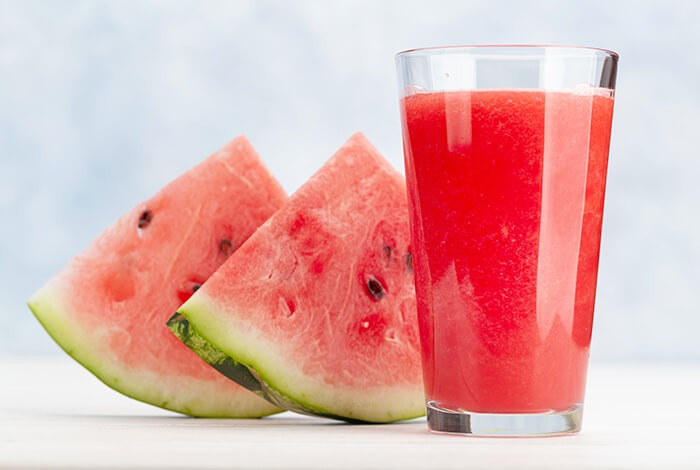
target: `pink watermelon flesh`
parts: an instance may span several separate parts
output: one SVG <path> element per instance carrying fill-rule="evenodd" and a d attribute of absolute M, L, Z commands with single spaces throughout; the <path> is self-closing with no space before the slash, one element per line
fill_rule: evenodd
<path fill-rule="evenodd" d="M 299 412 L 356 421 L 385 422 L 411 418 L 424 414 L 423 396 L 408 225 L 408 216 L 404 180 L 361 134 L 354 135 L 329 162 L 288 200 L 253 236 L 246 241 L 172 319 L 170 327 L 196 336 L 203 351 L 194 350 L 211 362 L 220 364 L 229 357 L 231 367 L 218 367 L 225 374 L 281 406 Z M 212 347 L 220 354 L 211 356 Z"/>
<path fill-rule="evenodd" d="M 191 415 L 213 417 L 255 417 L 273 413 L 279 410 L 249 391 L 224 378 L 188 349 L 167 329 L 165 322 L 260 225 L 283 204 L 286 198 L 284 191 L 264 166 L 245 137 L 239 137 L 201 163 L 166 186 L 153 198 L 135 207 L 104 232 L 81 254 L 76 257 L 29 301 L 29 306 L 49 333 L 62 348 L 109 386 L 131 397 L 157 406 Z"/>

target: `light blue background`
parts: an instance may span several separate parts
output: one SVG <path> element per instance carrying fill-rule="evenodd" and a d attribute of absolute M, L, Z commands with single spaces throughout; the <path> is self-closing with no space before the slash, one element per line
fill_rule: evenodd
<path fill-rule="evenodd" d="M 268 1 L 203 2 L 185 1 L 0 1 L 0 294 L 1 354 L 53 353 L 59 351 L 26 308 L 23 302 L 75 254 L 122 213 L 238 134 L 246 134 L 288 191 L 294 191 L 355 131 L 362 130 L 398 169 L 402 164 L 393 54 L 412 47 L 467 43 L 552 43 L 606 47 L 621 53 L 593 351 L 596 359 L 655 359 L 700 360 L 700 243 L 698 139 L 700 135 L 700 3 L 692 1 L 457 1 L 453 2 L 373 1 L 272 2 Z"/>

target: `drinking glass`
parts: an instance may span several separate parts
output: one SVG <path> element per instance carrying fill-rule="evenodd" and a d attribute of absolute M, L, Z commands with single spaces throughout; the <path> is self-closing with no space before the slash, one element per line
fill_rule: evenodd
<path fill-rule="evenodd" d="M 568 434 L 580 431 L 595 299 L 604 197 L 618 55 L 611 51 L 589 48 L 542 46 L 461 46 L 410 50 L 397 54 L 404 150 L 428 424 L 432 431 L 484 436 L 530 436 Z"/>

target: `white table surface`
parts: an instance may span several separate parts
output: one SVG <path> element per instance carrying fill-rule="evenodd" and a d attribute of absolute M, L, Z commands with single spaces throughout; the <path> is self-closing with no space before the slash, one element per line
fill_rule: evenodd
<path fill-rule="evenodd" d="M 583 431 L 575 436 L 551 438 L 501 439 L 438 435 L 427 432 L 424 419 L 389 425 L 352 425 L 287 413 L 259 420 L 217 420 L 188 418 L 125 398 L 105 386 L 69 358 L 60 356 L 50 358 L 16 359 L 0 358 L 0 468 L 174 468 L 374 468 L 429 469 L 440 468 L 597 469 L 608 468 L 651 469 L 700 468 L 700 365 L 655 364 L 651 365 L 591 364 L 587 401 Z"/>

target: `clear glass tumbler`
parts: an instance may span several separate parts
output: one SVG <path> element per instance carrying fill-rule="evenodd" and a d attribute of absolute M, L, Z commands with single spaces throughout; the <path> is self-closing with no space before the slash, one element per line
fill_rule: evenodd
<path fill-rule="evenodd" d="M 403 137 L 428 423 L 433 431 L 485 436 L 531 436 L 566 434 L 580 431 L 595 298 L 604 197 L 618 55 L 610 51 L 587 48 L 540 46 L 465 46 L 410 50 L 397 55 Z"/>

